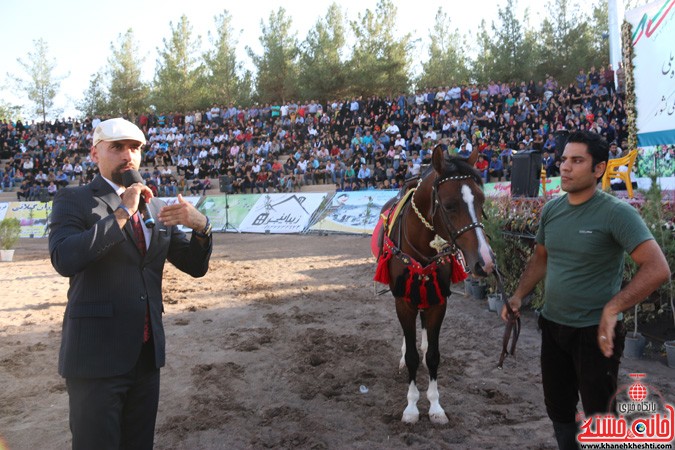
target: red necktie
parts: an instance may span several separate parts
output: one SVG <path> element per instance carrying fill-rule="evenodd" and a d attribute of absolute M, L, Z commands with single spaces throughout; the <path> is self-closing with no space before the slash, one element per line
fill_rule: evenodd
<path fill-rule="evenodd" d="M 136 245 L 138 249 L 141 254 L 141 256 L 145 256 L 146 252 L 146 248 L 145 237 L 143 229 L 140 220 L 139 214 L 138 212 L 131 217 L 132 226 L 136 240 Z"/>
<path fill-rule="evenodd" d="M 139 214 L 138 212 L 131 217 L 132 226 L 136 240 L 136 245 L 142 257 L 146 255 L 146 249 L 145 236 L 140 220 Z M 146 306 L 146 313 L 144 326 L 143 343 L 149 342 L 151 331 L 149 313 L 149 306 Z"/>

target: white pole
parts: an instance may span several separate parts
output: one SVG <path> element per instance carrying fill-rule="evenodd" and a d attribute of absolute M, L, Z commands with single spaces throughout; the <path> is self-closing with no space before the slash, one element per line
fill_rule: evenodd
<path fill-rule="evenodd" d="M 609 41 L 610 63 L 615 72 L 614 81 L 616 87 L 617 83 L 616 72 L 622 59 L 621 42 L 621 28 L 624 18 L 624 5 L 623 0 L 608 0 L 608 11 Z"/>

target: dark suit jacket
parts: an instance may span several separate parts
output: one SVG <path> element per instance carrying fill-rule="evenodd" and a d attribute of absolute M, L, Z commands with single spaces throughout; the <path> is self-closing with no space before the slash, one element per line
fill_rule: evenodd
<path fill-rule="evenodd" d="M 135 244 L 134 234 L 130 220 L 121 231 L 113 213 L 122 200 L 99 174 L 89 185 L 61 189 L 54 200 L 50 223 L 49 248 L 52 264 L 58 273 L 70 278 L 67 307 L 64 315 L 58 372 L 65 377 L 93 378 L 114 376 L 126 373 L 134 367 L 141 350 L 146 309 L 150 311 L 156 367 L 162 367 L 165 362 L 165 339 L 162 321 L 162 277 L 164 264 L 167 259 L 179 269 L 195 277 L 201 277 L 207 272 L 212 246 L 211 239 L 205 247 L 194 237 L 190 240 L 177 227 L 167 226 L 156 218 L 164 202 L 154 198 L 148 206 L 157 221 L 146 254 L 143 258 Z"/>

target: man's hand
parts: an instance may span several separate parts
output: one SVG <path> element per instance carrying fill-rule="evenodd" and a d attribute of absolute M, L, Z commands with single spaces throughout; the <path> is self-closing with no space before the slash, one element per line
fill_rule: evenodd
<path fill-rule="evenodd" d="M 171 226 L 178 225 L 182 225 L 197 231 L 202 231 L 206 226 L 207 222 L 207 218 L 202 214 L 189 202 L 184 199 L 181 194 L 178 194 L 178 202 L 172 205 L 163 206 L 159 214 L 159 219 L 165 224 Z"/>
<path fill-rule="evenodd" d="M 126 188 L 123 194 L 121 195 L 122 203 L 129 211 L 132 215 L 136 213 L 139 209 L 139 205 L 141 194 L 148 200 L 154 197 L 151 189 L 145 185 L 141 183 L 135 183 L 130 186 Z"/>
<path fill-rule="evenodd" d="M 603 311 L 598 328 L 597 342 L 600 349 L 604 356 L 608 358 L 612 356 L 614 348 L 613 342 L 614 338 L 614 332 L 617 321 L 618 314 L 610 309 L 608 304 L 603 310 Z"/>
<path fill-rule="evenodd" d="M 516 318 L 520 316 L 520 308 L 522 304 L 522 299 L 518 297 L 511 297 L 508 302 Z M 503 305 L 501 315 L 502 320 L 506 322 L 510 319 L 508 313 L 509 315 L 506 305 Z"/>
<path fill-rule="evenodd" d="M 139 210 L 139 203 L 141 201 L 141 195 L 144 195 L 147 200 L 154 196 L 152 192 L 148 187 L 141 183 L 135 183 L 125 189 L 121 196 L 121 204 L 128 210 L 129 214 L 120 208 L 113 213 L 120 229 L 124 227 L 130 218 L 129 215 L 133 215 Z"/>
<path fill-rule="evenodd" d="M 631 308 L 645 299 L 662 284 L 670 280 L 671 275 L 668 263 L 663 252 L 655 240 L 650 239 L 638 245 L 630 255 L 639 268 L 629 283 L 610 300 L 605 306 L 598 327 L 598 343 L 601 350 L 606 357 L 612 357 L 614 332 L 618 314 Z"/>

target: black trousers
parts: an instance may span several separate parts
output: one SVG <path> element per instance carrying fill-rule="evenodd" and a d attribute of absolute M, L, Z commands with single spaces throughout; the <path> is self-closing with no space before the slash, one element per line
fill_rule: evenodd
<path fill-rule="evenodd" d="M 155 424 L 159 397 L 160 371 L 155 367 L 152 341 L 144 344 L 136 366 L 128 373 L 115 377 L 90 379 L 82 378 L 67 378 L 66 383 L 69 396 L 70 422 L 73 450 L 107 449 L 112 450 L 145 450 L 153 448 Z"/>
<path fill-rule="evenodd" d="M 547 414 L 552 421 L 563 423 L 574 423 L 576 419 L 576 408 L 580 396 L 586 418 L 597 413 L 617 412 L 614 397 L 616 393 L 619 363 L 623 350 L 626 332 L 623 322 L 618 322 L 615 329 L 614 350 L 612 357 L 606 358 L 599 349 L 597 342 L 597 326 L 576 328 L 558 324 L 540 316 L 539 324 L 542 334 L 541 361 L 542 378 Z"/>

